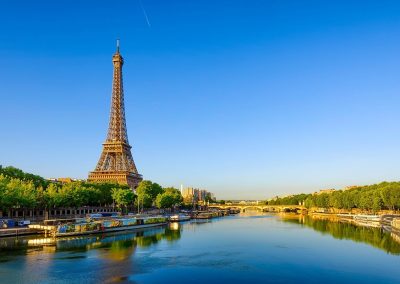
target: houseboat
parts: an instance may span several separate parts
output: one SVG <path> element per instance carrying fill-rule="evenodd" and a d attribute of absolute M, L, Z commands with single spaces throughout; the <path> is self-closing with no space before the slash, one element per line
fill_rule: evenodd
<path fill-rule="evenodd" d="M 54 237 L 58 237 L 73 236 L 95 234 L 111 232 L 124 231 L 153 227 L 165 225 L 167 222 L 167 218 L 159 216 L 155 217 L 147 217 L 139 218 L 129 216 L 125 217 L 116 217 L 78 219 L 73 222 L 62 223 L 55 225 L 42 226 L 46 233 Z"/>

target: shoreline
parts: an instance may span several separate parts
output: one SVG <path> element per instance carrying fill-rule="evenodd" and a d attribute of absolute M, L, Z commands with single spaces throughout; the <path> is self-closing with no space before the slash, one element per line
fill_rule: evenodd
<path fill-rule="evenodd" d="M 394 239 L 400 243 L 400 215 L 388 214 L 375 215 L 363 214 L 350 214 L 332 213 L 328 213 L 310 212 L 306 214 L 314 219 L 322 219 L 330 221 L 343 222 L 350 223 L 358 226 L 380 228 L 384 231 L 390 233 L 395 236 Z"/>

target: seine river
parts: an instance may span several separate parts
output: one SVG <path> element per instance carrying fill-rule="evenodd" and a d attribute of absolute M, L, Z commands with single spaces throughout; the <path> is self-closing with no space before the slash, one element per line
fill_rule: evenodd
<path fill-rule="evenodd" d="M 166 227 L 137 232 L 99 236 L 90 236 L 54 241 L 40 237 L 34 237 L 14 239 L 0 239 L 0 283 L 212 283 L 400 283 L 400 243 L 395 241 L 390 235 L 376 228 L 357 227 L 353 225 L 298 217 L 283 217 L 255 214 L 225 217 L 206 222 L 188 222 L 180 224 L 171 224 Z"/>

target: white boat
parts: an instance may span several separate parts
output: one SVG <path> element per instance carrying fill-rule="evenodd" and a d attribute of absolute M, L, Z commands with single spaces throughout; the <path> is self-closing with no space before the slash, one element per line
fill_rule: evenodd
<path fill-rule="evenodd" d="M 337 217 L 345 219 L 354 219 L 355 215 L 351 214 L 336 214 Z"/>
<path fill-rule="evenodd" d="M 170 221 L 173 222 L 177 222 L 190 220 L 192 218 L 188 215 L 182 214 L 174 214 L 176 215 L 171 215 L 169 218 Z"/>
<path fill-rule="evenodd" d="M 354 216 L 354 220 L 361 221 L 366 221 L 379 222 L 381 221 L 381 217 L 378 215 L 363 215 L 359 214 Z"/>

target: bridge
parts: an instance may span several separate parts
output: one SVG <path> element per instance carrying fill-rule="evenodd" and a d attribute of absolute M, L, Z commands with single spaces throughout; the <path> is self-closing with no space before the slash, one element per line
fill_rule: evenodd
<path fill-rule="evenodd" d="M 275 213 L 284 212 L 298 212 L 307 210 L 304 206 L 300 205 L 269 205 L 247 204 L 211 204 L 207 207 L 209 208 L 226 209 L 240 209 L 241 212 L 246 212 L 244 211 L 254 209 L 256 210 L 266 212 L 277 212 Z"/>

